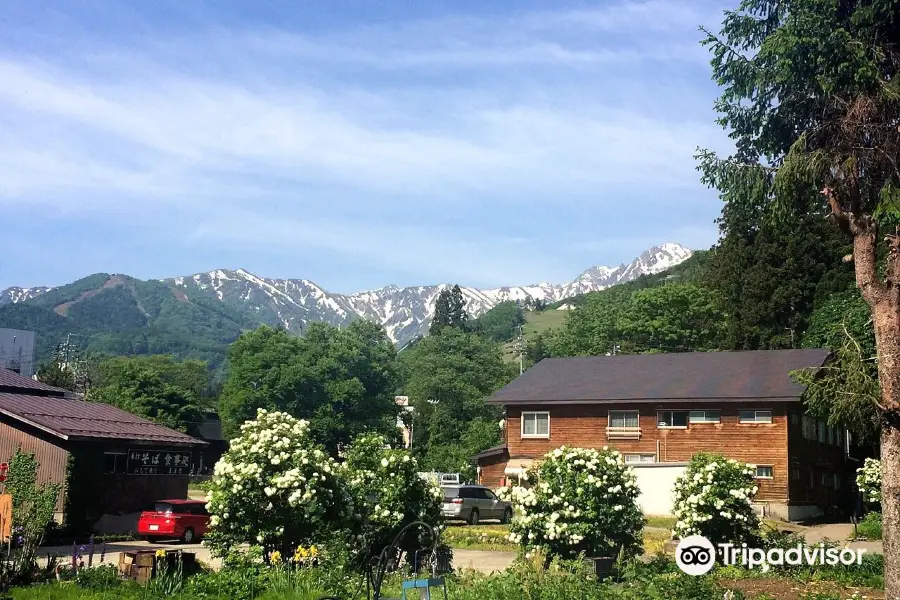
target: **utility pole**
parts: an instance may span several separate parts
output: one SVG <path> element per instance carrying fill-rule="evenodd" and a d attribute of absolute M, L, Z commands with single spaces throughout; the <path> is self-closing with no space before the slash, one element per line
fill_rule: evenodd
<path fill-rule="evenodd" d="M 524 340 L 523 325 L 518 326 L 520 330 L 519 339 L 519 347 L 520 353 L 519 359 L 520 367 L 520 375 L 522 375 L 524 371 L 523 365 L 524 363 L 523 359 L 524 351 Z"/>

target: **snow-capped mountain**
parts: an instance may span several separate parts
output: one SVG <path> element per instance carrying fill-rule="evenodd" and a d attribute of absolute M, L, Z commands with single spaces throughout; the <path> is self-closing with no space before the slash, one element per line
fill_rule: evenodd
<path fill-rule="evenodd" d="M 0 291 L 0 305 L 21 302 L 33 298 L 53 289 L 49 287 L 37 287 L 31 288 L 11 287 L 4 290 Z"/>
<path fill-rule="evenodd" d="M 311 281 L 303 279 L 274 279 L 257 276 L 243 269 L 231 270 L 219 269 L 193 275 L 160 280 L 172 288 L 175 293 L 190 299 L 202 297 L 217 300 L 260 322 L 282 325 L 290 331 L 301 334 L 306 323 L 323 321 L 336 325 L 345 325 L 358 318 L 365 318 L 382 324 L 392 340 L 401 345 L 427 331 L 438 294 L 452 285 L 446 284 L 400 288 L 393 285 L 374 290 L 347 295 L 330 293 Z M 462 287 L 469 314 L 475 318 L 501 302 L 509 300 L 541 300 L 551 303 L 583 293 L 599 290 L 634 279 L 640 275 L 657 273 L 680 263 L 692 255 L 690 250 L 678 244 L 669 243 L 647 250 L 631 262 L 617 267 L 595 266 L 585 271 L 572 282 L 564 284 L 543 283 L 525 286 L 482 289 Z M 19 302 L 46 292 L 49 288 L 11 288 L 0 293 L 0 303 Z"/>

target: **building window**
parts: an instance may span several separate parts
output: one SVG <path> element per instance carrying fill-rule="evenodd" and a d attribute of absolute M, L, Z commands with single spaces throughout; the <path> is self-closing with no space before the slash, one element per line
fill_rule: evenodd
<path fill-rule="evenodd" d="M 763 466 L 757 465 L 755 468 L 755 477 L 761 479 L 773 479 L 773 466 Z"/>
<path fill-rule="evenodd" d="M 607 435 L 611 438 L 640 438 L 639 411 L 610 411 L 608 417 L 608 424 Z"/>
<path fill-rule="evenodd" d="M 657 462 L 655 454 L 625 454 L 624 457 L 625 463 L 629 464 L 638 463 L 653 463 Z"/>
<path fill-rule="evenodd" d="M 663 428 L 686 428 L 688 420 L 688 411 L 658 411 L 658 427 Z"/>
<path fill-rule="evenodd" d="M 639 425 L 639 415 L 638 411 L 609 411 L 609 428 L 619 428 L 623 429 L 628 428 L 637 428 Z"/>
<path fill-rule="evenodd" d="M 523 438 L 550 438 L 550 419 L 549 412 L 522 412 L 522 430 L 521 434 Z"/>
<path fill-rule="evenodd" d="M 106 452 L 104 455 L 104 473 L 111 474 L 122 474 L 126 473 L 126 464 L 127 454 L 125 453 Z"/>
<path fill-rule="evenodd" d="M 739 419 L 740 423 L 772 423 L 772 410 L 741 410 L 739 414 Z"/>
<path fill-rule="evenodd" d="M 814 486 L 814 475 L 813 471 L 810 471 L 808 475 L 808 488 L 812 489 Z"/>
<path fill-rule="evenodd" d="M 720 423 L 720 411 L 716 410 L 703 410 L 699 411 L 689 411 L 689 421 L 691 424 L 698 423 Z"/>
<path fill-rule="evenodd" d="M 833 473 L 833 487 L 836 489 L 840 489 L 841 485 L 841 478 L 839 474 L 835 473 L 834 475 Z"/>
<path fill-rule="evenodd" d="M 827 428 L 826 424 L 822 421 L 817 421 L 818 435 L 818 441 L 821 443 L 826 443 L 827 439 Z"/>
<path fill-rule="evenodd" d="M 802 430 L 804 438 L 810 440 L 815 440 L 817 435 L 816 432 L 816 423 L 815 419 L 806 415 L 803 415 L 802 420 Z"/>
<path fill-rule="evenodd" d="M 822 474 L 821 472 L 821 483 L 823 487 L 831 487 L 832 481 L 833 481 L 831 476 L 827 473 L 823 472 Z"/>

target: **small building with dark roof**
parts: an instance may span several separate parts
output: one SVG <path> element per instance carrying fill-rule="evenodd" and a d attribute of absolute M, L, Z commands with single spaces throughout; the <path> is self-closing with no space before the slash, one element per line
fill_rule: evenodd
<path fill-rule="evenodd" d="M 39 463 L 38 483 L 57 483 L 63 487 L 56 508 L 56 519 L 72 527 L 75 532 L 93 530 L 103 516 L 124 515 L 124 523 L 143 510 L 160 498 L 186 498 L 189 478 L 196 465 L 199 451 L 206 443 L 185 434 L 152 422 L 111 405 L 83 401 L 69 391 L 65 391 L 0 368 L 0 461 L 8 462 L 17 449 L 34 454 Z"/>
<path fill-rule="evenodd" d="M 791 371 L 822 366 L 831 353 L 826 348 L 737 352 L 708 352 L 556 358 L 544 359 L 486 401 L 505 407 L 504 430 L 505 443 L 475 456 L 481 482 L 494 488 L 515 479 L 548 452 L 560 446 L 593 447 L 611 446 L 623 454 L 626 463 L 657 468 L 684 465 L 699 451 L 714 452 L 755 465 L 759 491 L 755 499 L 762 513 L 794 521 L 846 506 L 853 467 L 847 461 L 848 433 L 807 415 L 802 401 L 805 387 L 792 381 Z"/>

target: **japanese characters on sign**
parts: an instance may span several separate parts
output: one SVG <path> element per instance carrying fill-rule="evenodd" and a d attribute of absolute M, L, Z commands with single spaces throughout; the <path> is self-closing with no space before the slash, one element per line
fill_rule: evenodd
<path fill-rule="evenodd" d="M 191 473 L 192 459 L 190 451 L 178 450 L 141 450 L 133 449 L 128 451 L 127 462 L 127 473 L 139 475 L 187 475 Z"/>

